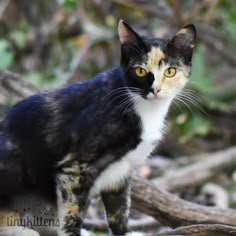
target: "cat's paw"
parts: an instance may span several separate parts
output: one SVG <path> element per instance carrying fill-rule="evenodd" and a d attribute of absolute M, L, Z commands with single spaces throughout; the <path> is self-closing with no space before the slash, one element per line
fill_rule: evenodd
<path fill-rule="evenodd" d="M 33 230 L 29 229 L 24 229 L 23 232 L 22 236 L 39 236 L 41 235 L 37 232 Z"/>
<path fill-rule="evenodd" d="M 84 229 L 81 229 L 80 232 L 81 236 L 95 236 L 93 233 Z"/>
<path fill-rule="evenodd" d="M 127 236 L 143 236 L 146 235 L 142 232 L 139 232 L 135 231 L 137 232 L 133 231 L 135 232 L 129 232 L 124 235 Z"/>

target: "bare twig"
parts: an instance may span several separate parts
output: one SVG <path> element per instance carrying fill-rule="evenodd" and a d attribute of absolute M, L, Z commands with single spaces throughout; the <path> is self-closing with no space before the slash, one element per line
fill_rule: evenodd
<path fill-rule="evenodd" d="M 185 14 L 182 18 L 182 20 L 183 24 L 187 24 L 188 22 L 192 21 L 192 19 L 196 16 L 204 9 L 208 7 L 212 0 L 203 0 L 202 2 L 197 4 L 190 12 Z"/>
<path fill-rule="evenodd" d="M 223 56 L 230 64 L 235 65 L 236 65 L 236 58 L 235 54 L 233 50 L 233 45 L 230 47 L 225 45 L 225 41 L 215 37 L 215 36 L 211 34 L 209 29 L 206 29 L 210 27 L 206 27 L 199 25 L 198 24 L 199 37 L 208 47 L 209 48 L 215 51 L 219 54 Z"/>
<path fill-rule="evenodd" d="M 169 191 L 174 191 L 181 190 L 187 187 L 201 184 L 207 180 L 220 173 L 230 171 L 235 169 L 236 165 L 236 146 L 228 149 L 209 154 L 208 157 L 202 159 L 198 162 L 180 169 L 173 170 L 168 172 L 161 178 L 157 178 L 154 182 L 158 187 Z"/>
<path fill-rule="evenodd" d="M 217 6 L 219 2 L 219 0 L 214 0 L 210 1 L 210 4 L 206 13 L 205 14 L 204 23 L 208 25 L 209 25 L 211 20 L 212 20 L 214 14 Z"/>
<path fill-rule="evenodd" d="M 86 53 L 92 45 L 92 41 L 91 41 L 88 39 L 84 46 L 80 49 L 78 51 L 75 55 L 70 66 L 70 69 L 68 73 L 63 81 L 63 84 L 67 84 L 74 80 L 78 73 L 79 68 L 80 64 L 81 61 Z"/>
<path fill-rule="evenodd" d="M 166 1 L 168 4 L 172 9 L 172 10 L 174 13 L 177 19 L 179 25 L 181 26 L 183 24 L 181 14 L 181 10 L 180 5 L 181 5 L 179 1 L 180 0 L 166 0 Z"/>
<path fill-rule="evenodd" d="M 5 1 L 1 2 L 0 7 L 0 21 L 1 21 L 4 15 L 4 14 L 8 7 L 11 1 L 12 0 L 3 0 Z"/>
<path fill-rule="evenodd" d="M 147 13 L 150 14 L 157 15 L 160 19 L 168 22 L 168 23 L 172 22 L 170 23 L 176 24 L 176 20 L 175 22 L 174 19 L 173 14 L 170 14 L 166 12 L 164 12 L 160 9 L 155 6 L 156 5 L 151 4 L 151 5 L 146 3 L 146 2 L 143 4 L 137 3 L 136 1 L 132 0 L 112 0 L 112 2 L 133 8 Z"/>
<path fill-rule="evenodd" d="M 34 85 L 29 82 L 22 79 L 18 74 L 8 71 L 6 71 L 0 70 L 0 86 L 7 90 L 10 93 L 18 97 L 23 98 L 31 95 L 35 93 L 39 92 L 39 91 Z"/>

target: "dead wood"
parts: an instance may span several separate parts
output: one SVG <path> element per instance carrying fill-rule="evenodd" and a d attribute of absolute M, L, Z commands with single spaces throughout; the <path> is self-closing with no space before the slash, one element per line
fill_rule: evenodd
<path fill-rule="evenodd" d="M 22 79 L 18 74 L 8 71 L 4 70 L 0 70 L 0 85 L 3 89 L 7 90 L 9 94 L 14 95 L 17 97 L 22 98 L 29 96 L 35 93 L 39 92 L 39 90 L 31 83 L 27 81 Z"/>
<path fill-rule="evenodd" d="M 200 225 L 196 225 L 181 227 L 172 230 L 168 230 L 161 233 L 164 233 L 169 235 L 171 234 L 175 234 L 173 235 L 180 234 L 189 235 L 189 234 L 193 235 L 210 236 L 227 236 L 225 235 L 231 236 L 229 235 L 235 236 L 236 234 L 236 227 L 229 226 L 220 224 L 198 224 Z"/>
<path fill-rule="evenodd" d="M 160 227 L 160 223 L 151 217 L 147 216 L 140 219 L 130 219 L 129 222 L 129 228 L 131 228 L 133 230 L 149 230 L 155 228 Z M 85 219 L 83 226 L 87 229 L 92 230 L 96 230 L 103 231 L 108 229 L 108 226 L 107 221 L 99 219 Z"/>
<path fill-rule="evenodd" d="M 225 172 L 232 171 L 236 168 L 236 146 L 228 149 L 216 152 L 209 154 L 204 158 L 200 157 L 200 161 L 185 167 L 169 171 L 161 177 L 154 180 L 155 185 L 159 188 L 164 189 L 171 192 L 185 189 L 186 187 L 198 185 L 221 173 Z"/>
<path fill-rule="evenodd" d="M 153 217 L 163 224 L 175 227 L 182 225 L 186 225 L 204 223 L 213 223 L 226 224 L 236 226 L 236 211 L 231 209 L 225 209 L 214 207 L 209 207 L 203 206 L 183 200 L 174 195 L 167 192 L 159 189 L 153 184 L 149 181 L 137 176 L 132 178 L 133 182 L 132 191 L 131 198 L 132 196 L 132 207 Z"/>

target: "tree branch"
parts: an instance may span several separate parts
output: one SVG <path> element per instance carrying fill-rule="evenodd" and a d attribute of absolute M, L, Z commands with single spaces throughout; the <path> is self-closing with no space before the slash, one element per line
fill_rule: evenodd
<path fill-rule="evenodd" d="M 5 70 L 0 70 L 0 86 L 2 87 L 10 93 L 18 97 L 23 98 L 31 95 L 40 91 L 38 89 L 31 83 L 27 81 L 22 79 L 18 74 Z"/>
<path fill-rule="evenodd" d="M 203 206 L 183 200 L 174 195 L 158 189 L 149 181 L 137 176 L 132 178 L 133 182 L 132 193 L 131 195 L 133 204 L 132 207 L 153 217 L 161 223 L 165 225 L 169 225 L 174 227 L 182 225 L 196 224 L 203 223 L 213 223 L 226 224 L 236 226 L 236 211 L 231 209 L 223 209 L 215 207 L 209 207 Z"/>
<path fill-rule="evenodd" d="M 12 0 L 4 0 L 6 1 L 2 1 L 0 5 L 0 21 L 1 21 L 4 15 L 4 14 L 8 7 L 11 1 Z"/>
<path fill-rule="evenodd" d="M 220 173 L 234 170 L 236 166 L 236 147 L 233 147 L 222 151 L 218 151 L 210 154 L 205 158 L 201 158 L 199 162 L 190 165 L 185 167 L 169 171 L 161 177 L 154 180 L 155 185 L 159 188 L 164 189 L 168 191 L 178 191 L 190 186 L 196 186 L 217 175 Z"/>
<path fill-rule="evenodd" d="M 194 225 L 176 228 L 176 229 L 164 231 L 163 233 L 168 234 L 189 234 L 187 235 L 191 234 L 205 236 L 210 235 L 219 236 L 226 235 L 231 236 L 229 235 L 235 236 L 236 234 L 236 227 L 229 226 L 220 224 L 200 224 L 198 225 Z"/>

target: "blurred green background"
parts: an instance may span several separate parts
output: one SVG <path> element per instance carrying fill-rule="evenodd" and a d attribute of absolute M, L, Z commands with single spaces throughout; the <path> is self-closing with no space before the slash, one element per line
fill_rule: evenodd
<path fill-rule="evenodd" d="M 191 0 L 186 1 L 182 0 L 112 0 L 108 1 L 96 0 L 52 0 L 48 1 L 40 0 L 0 0 L 0 70 L 11 70 L 21 75 L 23 79 L 32 83 L 41 90 L 59 87 L 69 83 L 90 78 L 97 73 L 101 71 L 119 64 L 120 48 L 117 33 L 117 26 L 119 19 L 123 19 L 141 34 L 159 37 L 170 37 L 181 27 L 189 23 L 195 23 L 198 34 L 198 39 L 193 60 L 193 69 L 185 97 L 180 101 L 176 100 L 171 109 L 168 121 L 167 135 L 158 152 L 168 157 L 177 157 L 183 155 L 189 155 L 224 149 L 236 144 L 236 23 L 236 5 L 234 0 L 201 0 L 197 1 Z M 2 111 L 20 98 L 11 94 L 6 94 L 0 87 L 0 103 Z M 232 205 L 236 206 L 236 201 L 234 185 L 229 185 L 229 190 L 232 194 Z"/>

